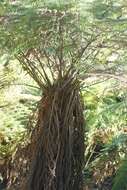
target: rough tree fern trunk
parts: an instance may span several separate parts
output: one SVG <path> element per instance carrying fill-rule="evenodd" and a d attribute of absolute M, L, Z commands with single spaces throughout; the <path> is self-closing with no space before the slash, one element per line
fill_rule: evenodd
<path fill-rule="evenodd" d="M 28 179 L 27 190 L 83 190 L 83 182 L 82 173 L 84 158 L 84 134 L 83 129 L 84 125 L 83 114 L 83 107 L 81 98 L 80 94 L 79 85 L 77 79 L 72 78 L 68 76 L 64 76 L 61 80 L 57 82 L 45 91 L 40 106 L 39 114 L 38 119 L 38 128 L 40 129 L 40 133 L 38 137 L 38 142 L 36 148 L 35 156 L 32 162 L 30 171 L 30 175 Z"/>

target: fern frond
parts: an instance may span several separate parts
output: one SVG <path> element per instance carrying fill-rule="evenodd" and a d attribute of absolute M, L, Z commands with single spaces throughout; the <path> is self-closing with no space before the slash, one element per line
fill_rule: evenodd
<path fill-rule="evenodd" d="M 117 174 L 115 178 L 114 184 L 112 190 L 127 190 L 127 159 L 125 159 L 122 163 L 120 167 L 117 172 Z"/>

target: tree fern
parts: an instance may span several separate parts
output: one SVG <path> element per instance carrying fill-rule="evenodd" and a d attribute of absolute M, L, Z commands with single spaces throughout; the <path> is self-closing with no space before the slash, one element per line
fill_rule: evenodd
<path fill-rule="evenodd" d="M 117 172 L 117 174 L 115 178 L 114 183 L 112 190 L 127 190 L 127 159 L 125 159 L 121 165 Z"/>

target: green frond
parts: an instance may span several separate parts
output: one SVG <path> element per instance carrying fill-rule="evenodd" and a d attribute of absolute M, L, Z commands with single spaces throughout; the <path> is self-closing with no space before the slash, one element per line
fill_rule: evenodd
<path fill-rule="evenodd" d="M 125 159 L 122 163 L 120 167 L 117 172 L 117 174 L 115 178 L 114 183 L 112 190 L 127 190 L 127 159 Z"/>

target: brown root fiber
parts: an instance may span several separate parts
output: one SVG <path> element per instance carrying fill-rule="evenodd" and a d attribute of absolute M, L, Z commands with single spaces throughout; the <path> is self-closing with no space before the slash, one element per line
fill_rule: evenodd
<path fill-rule="evenodd" d="M 26 190 L 83 190 L 83 179 L 82 172 L 84 161 L 84 133 L 83 129 L 84 125 L 83 112 L 83 106 L 79 92 L 79 87 L 77 79 L 69 80 L 65 78 L 59 84 L 55 84 L 46 91 L 40 105 L 38 120 L 38 125 L 39 133 L 38 140 L 36 145 L 36 149 L 33 160 L 31 165 L 30 172 L 28 179 Z"/>

